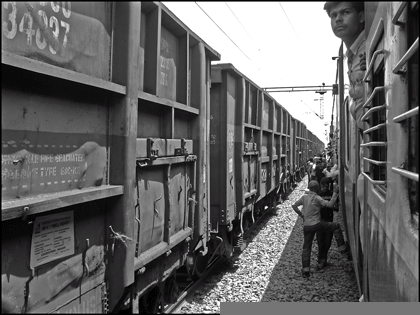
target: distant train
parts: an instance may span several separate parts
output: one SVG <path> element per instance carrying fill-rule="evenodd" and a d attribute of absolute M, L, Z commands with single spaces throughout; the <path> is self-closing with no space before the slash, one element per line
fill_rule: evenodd
<path fill-rule="evenodd" d="M 339 116 L 340 196 L 356 275 L 360 293 L 363 301 L 419 301 L 419 247 L 418 220 L 419 198 L 419 122 L 418 118 L 419 94 L 418 86 L 419 78 L 419 2 L 365 2 L 365 16 L 367 69 L 365 77 L 366 94 L 364 108 L 363 144 L 360 143 L 359 131 L 349 111 L 349 103 L 344 86 L 347 75 L 345 69 L 341 66 L 340 92 L 341 96 Z M 364 180 L 358 185 L 358 170 L 362 170 Z M 360 204 L 357 196 L 363 194 L 365 199 Z M 359 147 L 363 149 L 363 160 L 360 160 Z"/>
<path fill-rule="evenodd" d="M 323 151 L 324 144 L 268 94 L 229 64 L 210 65 L 221 56 L 189 29 L 160 2 L 2 2 L 2 248 L 2 313 L 108 313 L 128 309 L 134 313 L 155 313 L 177 297 L 178 288 L 175 276 L 179 270 L 186 270 L 191 276 L 200 277 L 214 256 L 229 256 L 243 248 L 243 234 L 264 211 L 275 206 L 305 175 L 304 165 L 308 158 Z"/>

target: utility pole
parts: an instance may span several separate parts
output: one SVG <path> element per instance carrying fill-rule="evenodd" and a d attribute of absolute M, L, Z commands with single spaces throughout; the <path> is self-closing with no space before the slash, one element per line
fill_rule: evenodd
<path fill-rule="evenodd" d="M 324 119 L 324 94 L 327 92 L 323 89 L 320 90 L 315 92 L 320 94 L 320 115 L 321 119 Z M 323 84 L 324 87 L 325 85 L 325 83 L 321 83 Z"/>

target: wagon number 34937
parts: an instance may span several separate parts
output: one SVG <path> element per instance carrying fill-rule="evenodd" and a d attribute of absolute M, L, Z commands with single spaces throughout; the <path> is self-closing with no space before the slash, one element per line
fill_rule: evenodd
<path fill-rule="evenodd" d="M 24 14 L 18 26 L 17 17 L 17 9 L 16 2 L 2 2 L 3 8 L 7 10 L 11 5 L 11 11 L 8 17 L 8 21 L 3 21 L 2 24 L 3 35 L 10 40 L 14 39 L 18 30 L 27 35 L 27 45 L 32 46 L 33 37 L 34 35 L 37 47 L 42 50 L 46 48 L 47 42 L 44 36 L 49 26 L 52 30 L 53 43 L 49 43 L 49 50 L 54 56 L 59 48 L 58 38 L 60 33 L 60 25 L 65 31 L 62 44 L 63 49 L 67 45 L 69 30 L 70 32 L 70 24 L 63 20 L 59 21 L 55 16 L 52 16 L 48 19 L 46 12 L 42 10 L 40 10 L 36 13 L 33 7 L 30 3 L 25 3 L 27 11 Z M 61 7 L 63 16 L 68 19 L 71 15 L 71 2 L 62 2 L 62 7 Z M 54 13 L 59 13 L 60 9 L 60 6 L 53 2 L 49 2 Z M 48 2 L 40 2 L 40 6 L 44 7 L 48 5 Z M 37 26 L 36 32 L 33 28 L 34 26 L 34 19 Z"/>

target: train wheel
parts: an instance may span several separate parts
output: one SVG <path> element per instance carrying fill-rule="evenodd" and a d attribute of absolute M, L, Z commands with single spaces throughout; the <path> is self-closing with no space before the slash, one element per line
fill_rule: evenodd
<path fill-rule="evenodd" d="M 156 314 L 158 313 L 159 307 L 161 304 L 161 295 L 162 297 L 161 291 L 158 287 L 154 287 L 147 295 L 142 297 L 139 302 L 139 313 L 142 314 Z"/>
<path fill-rule="evenodd" d="M 164 294 L 164 298 L 165 302 L 171 303 L 175 303 L 177 300 L 179 296 L 179 289 L 174 277 L 172 277 L 166 281 Z"/>

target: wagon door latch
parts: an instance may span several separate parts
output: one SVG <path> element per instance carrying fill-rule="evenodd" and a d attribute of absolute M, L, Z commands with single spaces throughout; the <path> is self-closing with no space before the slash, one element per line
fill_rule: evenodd
<path fill-rule="evenodd" d="M 187 143 L 185 139 L 183 137 L 181 140 L 181 147 L 179 148 L 175 148 L 175 152 L 174 152 L 176 156 L 180 156 L 185 155 L 185 156 L 189 155 L 188 149 L 186 143 Z"/>
<path fill-rule="evenodd" d="M 147 154 L 148 158 L 153 159 L 155 159 L 159 157 L 159 152 L 158 148 L 154 145 L 155 141 L 151 138 L 148 138 L 147 141 Z"/>

